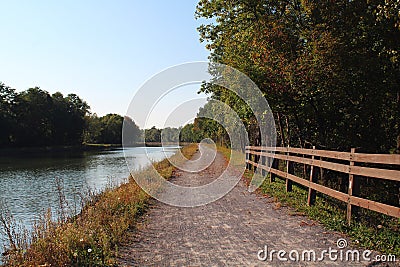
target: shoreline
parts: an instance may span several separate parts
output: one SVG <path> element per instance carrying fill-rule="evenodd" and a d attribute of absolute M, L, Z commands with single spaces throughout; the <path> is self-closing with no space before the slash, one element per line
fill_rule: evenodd
<path fill-rule="evenodd" d="M 95 195 L 88 193 L 86 201 L 81 203 L 82 207 L 81 211 L 75 215 L 62 216 L 57 219 L 52 218 L 51 213 L 47 212 L 38 222 L 36 226 L 29 232 L 29 236 L 35 236 L 34 241 L 27 236 L 17 242 L 18 232 L 12 234 L 10 244 L 16 244 L 8 248 L 2 256 L 1 266 L 115 266 L 119 245 L 124 238 L 128 229 L 136 226 L 137 221 L 147 208 L 150 196 L 142 190 L 130 176 L 129 181 L 116 187 L 111 187 Z M 153 174 L 153 168 L 161 175 L 167 179 L 173 176 L 175 169 L 169 161 L 172 157 L 179 161 L 191 157 L 197 150 L 197 143 L 180 149 L 185 156 L 181 157 L 177 153 L 167 159 L 154 163 L 152 168 L 148 167 L 134 175 L 148 176 Z M 63 210 L 63 202 L 58 209 Z M 61 188 L 60 194 L 62 199 L 63 193 Z"/>
<path fill-rule="evenodd" d="M 53 146 L 31 147 L 16 147 L 0 148 L 0 156 L 8 156 L 12 155 L 14 156 L 22 154 L 52 153 L 73 153 L 80 152 L 101 151 L 105 151 L 122 148 L 122 144 L 84 144 L 80 145 L 69 145 Z M 142 146 L 151 147 L 161 147 L 163 144 L 160 142 L 148 142 L 144 144 L 142 143 L 137 143 L 133 145 L 125 147 L 144 147 Z M 167 142 L 163 145 L 176 145 L 178 144 L 176 142 Z M 182 142 L 177 145 L 186 146 L 188 143 Z"/>

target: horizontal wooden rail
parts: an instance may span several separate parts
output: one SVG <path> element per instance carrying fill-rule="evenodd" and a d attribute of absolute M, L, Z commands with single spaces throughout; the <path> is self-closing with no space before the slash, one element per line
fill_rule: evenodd
<path fill-rule="evenodd" d="M 382 203 L 358 197 L 359 191 L 359 184 L 356 176 L 363 176 L 378 179 L 385 179 L 400 182 L 400 171 L 383 168 L 375 168 L 359 166 L 354 166 L 354 162 L 361 163 L 395 165 L 400 165 L 400 155 L 384 154 L 375 154 L 355 153 L 353 148 L 351 152 L 328 151 L 313 149 L 294 148 L 288 147 L 264 147 L 246 146 L 246 164 L 247 168 L 253 167 L 254 171 L 258 169 L 262 170 L 263 175 L 269 172 L 273 175 L 286 179 L 287 191 L 291 190 L 291 181 L 297 183 L 309 188 L 309 201 L 310 206 L 313 202 L 313 198 L 310 194 L 312 194 L 316 191 L 337 199 L 348 204 L 347 220 L 350 224 L 352 211 L 357 211 L 353 206 L 365 208 L 374 211 L 398 218 L 400 218 L 400 208 Z M 309 180 L 296 176 L 289 169 L 291 162 L 322 168 L 344 173 L 349 175 L 349 193 L 344 193 L 314 182 L 313 171 Z M 286 162 L 287 168 L 285 172 L 278 169 L 278 164 L 274 163 L 275 168 L 263 164 L 270 161 L 269 159 L 277 161 L 282 160 Z M 331 162 L 327 159 L 333 159 L 337 162 Z M 251 155 L 253 155 L 254 160 L 251 160 Z M 287 185 L 290 180 L 290 186 Z M 258 159 L 261 164 L 257 163 Z M 347 160 L 347 164 L 343 163 Z"/>
<path fill-rule="evenodd" d="M 307 155 L 312 156 L 316 156 L 341 160 L 368 163 L 387 164 L 394 165 L 400 165 L 400 154 L 377 154 L 355 153 L 348 152 L 330 151 L 314 149 L 309 149 L 286 147 L 265 147 L 247 146 L 246 149 L 248 151 L 256 151 L 287 152 L 297 154 Z"/>
<path fill-rule="evenodd" d="M 389 180 L 400 181 L 400 171 L 396 170 L 390 170 L 377 168 L 373 168 L 357 166 L 353 166 L 314 159 L 287 155 L 262 152 L 251 151 L 250 154 L 280 159 L 293 162 L 300 163 L 323 168 L 344 173 L 376 178 L 387 179 Z M 249 152 L 249 150 L 246 151 Z"/>

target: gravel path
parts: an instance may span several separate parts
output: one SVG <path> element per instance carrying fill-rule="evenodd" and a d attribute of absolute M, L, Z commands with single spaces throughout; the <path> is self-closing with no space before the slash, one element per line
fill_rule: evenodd
<path fill-rule="evenodd" d="M 136 229 L 128 233 L 127 242 L 119 249 L 120 257 L 119 261 L 121 266 L 363 266 L 367 264 L 357 262 L 331 261 L 326 253 L 324 261 L 314 262 L 301 259 L 303 251 L 313 249 L 318 259 L 324 249 L 338 249 L 336 242 L 342 235 L 328 231 L 317 223 L 302 216 L 293 216 L 293 211 L 285 207 L 277 208 L 272 199 L 248 192 L 244 182 L 240 181 L 234 189 L 224 197 L 208 205 L 192 208 L 181 208 L 167 205 L 153 200 L 150 208 Z M 218 153 L 212 165 L 198 173 L 189 173 L 177 171 L 172 181 L 183 186 L 205 184 L 217 178 L 226 166 L 226 161 L 222 154 Z M 298 250 L 300 261 L 280 261 L 276 252 L 271 260 L 262 261 L 258 259 L 258 252 L 264 249 L 266 245 L 269 253 L 273 250 L 284 250 L 288 253 L 292 250 Z M 266 253 L 259 253 L 262 258 Z M 199 157 L 199 152 L 193 158 Z M 291 256 L 296 257 L 295 251 Z M 189 161 L 185 164 L 193 164 Z M 285 258 L 290 257 L 286 253 Z M 198 160 L 196 164 L 201 164 Z"/>

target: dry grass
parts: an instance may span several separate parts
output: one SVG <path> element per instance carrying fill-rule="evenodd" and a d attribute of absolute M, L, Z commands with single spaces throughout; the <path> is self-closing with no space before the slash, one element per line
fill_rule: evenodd
<path fill-rule="evenodd" d="M 32 231 L 21 241 L 15 242 L 15 237 L 22 234 L 16 231 L 10 241 L 11 247 L 3 257 L 3 263 L 7 266 L 115 266 L 118 253 L 118 244 L 123 240 L 125 232 L 130 228 L 134 227 L 138 217 L 145 211 L 146 204 L 150 197 L 130 178 L 129 182 L 113 189 L 108 189 L 99 195 L 93 196 L 83 208 L 80 214 L 65 220 L 53 221 L 50 210 L 34 227 Z M 167 179 L 173 175 L 174 168 L 167 159 L 153 165 L 158 172 Z M 197 150 L 197 145 L 193 144 L 182 148 L 182 154 L 189 159 Z M 148 168 L 134 175 L 147 175 L 153 168 Z M 185 160 L 181 156 L 178 160 L 179 161 Z M 11 228 L 15 227 L 11 222 Z"/>

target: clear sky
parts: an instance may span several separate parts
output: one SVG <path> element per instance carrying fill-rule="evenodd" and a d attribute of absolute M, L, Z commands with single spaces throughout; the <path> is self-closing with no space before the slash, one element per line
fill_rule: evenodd
<path fill-rule="evenodd" d="M 197 0 L 161 1 L 123 0 L 109 1 L 74 1 L 15 0 L 0 2 L 1 15 L 0 20 L 0 81 L 20 91 L 36 86 L 51 93 L 59 91 L 64 94 L 75 93 L 88 102 L 92 111 L 101 116 L 111 112 L 124 115 L 135 92 L 147 79 L 166 68 L 181 63 L 195 61 L 206 61 L 209 53 L 199 41 L 199 36 L 196 28 L 202 23 L 193 19 Z M 169 98 L 175 103 L 196 97 L 197 87 L 190 86 Z M 168 96 L 158 109 L 161 113 L 167 113 L 169 106 Z M 163 126 L 161 117 L 153 116 L 151 123 L 159 127 Z"/>

